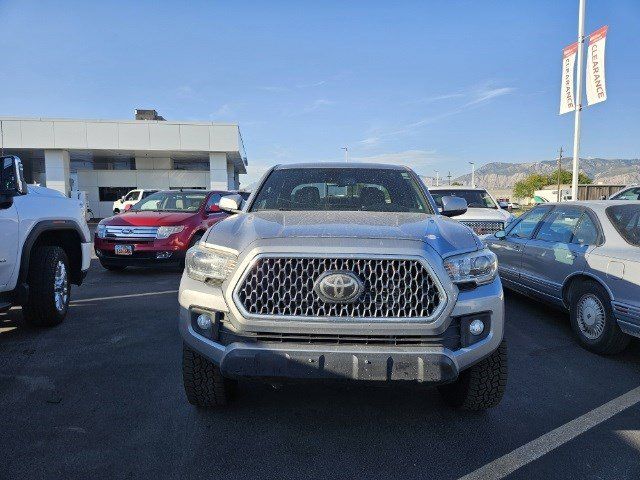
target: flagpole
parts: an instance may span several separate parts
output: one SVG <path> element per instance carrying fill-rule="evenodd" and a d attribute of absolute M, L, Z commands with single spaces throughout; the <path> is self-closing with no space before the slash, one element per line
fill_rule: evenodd
<path fill-rule="evenodd" d="M 576 100 L 574 128 L 573 159 L 572 188 L 572 198 L 575 202 L 578 198 L 579 154 L 580 142 L 581 113 L 582 107 L 583 71 L 583 55 L 585 8 L 586 0 L 579 0 L 578 35 L 577 65 Z"/>

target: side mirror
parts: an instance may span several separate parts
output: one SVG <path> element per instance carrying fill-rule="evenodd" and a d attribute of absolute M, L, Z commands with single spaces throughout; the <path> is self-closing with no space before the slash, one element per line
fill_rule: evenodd
<path fill-rule="evenodd" d="M 506 232 L 503 230 L 500 231 L 496 232 L 495 231 L 494 235 L 496 238 L 501 240 L 505 238 L 506 238 Z"/>
<path fill-rule="evenodd" d="M 217 213 L 222 211 L 219 205 L 215 204 L 213 204 L 209 206 L 207 214 L 208 213 Z"/>
<path fill-rule="evenodd" d="M 235 194 L 222 197 L 219 203 L 219 209 L 231 213 L 240 213 L 241 209 L 240 209 L 242 202 L 242 196 Z"/>
<path fill-rule="evenodd" d="M 464 198 L 451 196 L 443 196 L 441 200 L 442 202 L 442 207 L 441 214 L 448 217 L 452 217 L 456 216 L 461 215 L 467 212 L 468 206 L 466 201 Z"/>
<path fill-rule="evenodd" d="M 10 155 L 0 157 L 0 194 L 9 195 L 13 196 L 26 194 L 28 192 L 26 183 L 24 176 L 22 162 L 17 156 Z"/>

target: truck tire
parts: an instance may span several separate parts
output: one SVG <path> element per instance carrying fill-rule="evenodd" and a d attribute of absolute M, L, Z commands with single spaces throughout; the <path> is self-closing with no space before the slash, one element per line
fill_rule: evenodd
<path fill-rule="evenodd" d="M 237 381 L 223 377 L 219 368 L 207 359 L 183 344 L 183 358 L 182 365 L 184 389 L 189 403 L 198 407 L 217 407 L 226 405 L 235 392 L 237 385 Z"/>
<path fill-rule="evenodd" d="M 502 398 L 506 387 L 508 371 L 507 364 L 507 350 L 506 341 L 503 340 L 497 350 L 484 360 L 462 372 L 457 380 L 453 383 L 438 388 L 445 402 L 451 406 L 459 409 L 475 411 L 484 410 L 498 405 Z"/>
<path fill-rule="evenodd" d="M 631 338 L 621 330 L 614 315 L 608 293 L 598 282 L 586 280 L 575 284 L 571 291 L 570 298 L 570 319 L 572 328 L 580 343 L 583 347 L 598 354 L 609 355 L 619 353 L 627 347 Z"/>
<path fill-rule="evenodd" d="M 102 267 L 110 271 L 114 271 L 117 272 L 125 270 L 126 266 L 127 265 L 118 265 L 106 263 L 102 261 L 100 261 Z"/>
<path fill-rule="evenodd" d="M 31 255 L 27 280 L 29 291 L 27 301 L 23 308 L 23 316 L 28 323 L 37 326 L 53 326 L 61 323 L 66 316 L 68 310 L 70 293 L 69 272 L 69 265 L 67 255 L 61 247 L 55 246 L 36 247 Z"/>

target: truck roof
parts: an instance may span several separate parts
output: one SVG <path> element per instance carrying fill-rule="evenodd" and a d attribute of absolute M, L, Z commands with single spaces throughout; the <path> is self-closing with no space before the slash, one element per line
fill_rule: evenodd
<path fill-rule="evenodd" d="M 409 170 L 409 168 L 405 166 L 392 164 L 374 163 L 348 162 L 317 162 L 315 163 L 303 163 L 281 164 L 274 166 L 274 170 L 297 169 L 326 168 L 336 168 L 340 169 L 344 168 L 357 169 L 381 169 L 404 170 Z"/>

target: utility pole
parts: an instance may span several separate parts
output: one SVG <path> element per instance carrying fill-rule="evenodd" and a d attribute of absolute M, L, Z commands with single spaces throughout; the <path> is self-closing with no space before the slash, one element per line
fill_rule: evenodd
<path fill-rule="evenodd" d="M 435 170 L 436 177 L 435 178 L 435 185 L 436 187 L 439 186 L 439 171 L 437 170 Z"/>
<path fill-rule="evenodd" d="M 563 149 L 564 148 L 560 147 L 558 161 L 558 166 L 557 183 L 558 181 L 557 190 L 557 201 L 560 202 L 561 200 L 561 163 L 562 159 Z"/>
<path fill-rule="evenodd" d="M 577 201 L 578 199 L 579 154 L 580 140 L 581 113 L 582 105 L 583 71 L 583 54 L 584 32 L 585 14 L 586 0 L 579 0 L 578 31 L 577 71 L 576 94 L 576 102 L 574 128 L 573 159 L 572 186 L 572 200 Z"/>
<path fill-rule="evenodd" d="M 452 184 L 451 180 L 452 176 L 450 170 L 447 176 L 449 184 L 450 187 Z"/>
<path fill-rule="evenodd" d="M 341 147 L 341 149 L 345 151 L 345 162 L 347 162 L 349 161 L 348 152 L 348 146 L 344 146 L 346 147 Z"/>
<path fill-rule="evenodd" d="M 471 187 L 474 188 L 475 188 L 475 166 L 474 162 L 470 162 L 468 163 L 472 166 L 471 181 Z"/>

